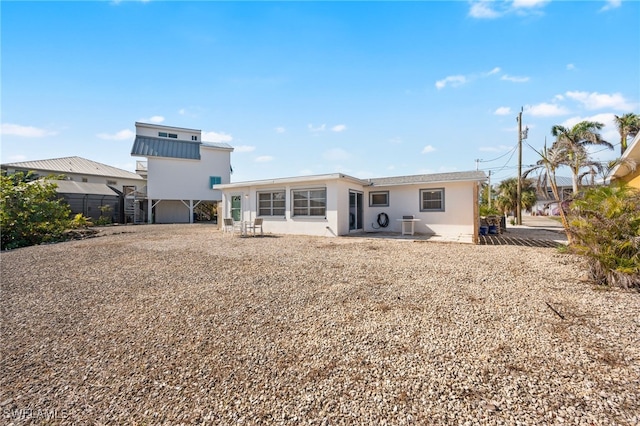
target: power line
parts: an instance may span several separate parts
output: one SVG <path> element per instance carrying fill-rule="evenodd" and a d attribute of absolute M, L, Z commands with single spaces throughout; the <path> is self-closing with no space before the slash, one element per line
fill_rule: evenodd
<path fill-rule="evenodd" d="M 479 159 L 475 161 L 482 162 L 492 162 L 504 157 L 505 156 L 513 152 L 517 147 L 517 143 L 511 150 L 506 152 L 498 157 L 494 159 L 489 160 L 485 160 Z"/>

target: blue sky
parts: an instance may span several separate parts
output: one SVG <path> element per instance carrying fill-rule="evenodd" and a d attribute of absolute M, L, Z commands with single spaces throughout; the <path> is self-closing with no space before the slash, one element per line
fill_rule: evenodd
<path fill-rule="evenodd" d="M 1 2 L 1 110 L 3 163 L 77 155 L 133 171 L 136 159 L 130 156 L 136 120 L 203 130 L 204 139 L 234 145 L 232 181 L 339 172 L 363 178 L 479 169 L 492 172 L 495 181 L 517 175 L 517 114 L 523 108 L 523 124 L 529 127 L 527 143 L 539 150 L 555 124 L 571 125 L 586 118 L 606 124 L 602 135 L 617 146 L 615 152 L 595 152 L 596 159 L 614 159 L 619 152 L 619 137 L 612 116 L 640 110 L 640 1 L 559 1 L 519 0 L 512 1 L 334 2 L 184 2 L 147 1 L 93 2 Z M 534 164 L 538 156 L 525 144 L 522 163 Z"/>

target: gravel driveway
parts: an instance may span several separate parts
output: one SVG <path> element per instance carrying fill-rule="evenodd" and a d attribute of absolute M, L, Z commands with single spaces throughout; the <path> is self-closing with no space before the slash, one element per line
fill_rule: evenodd
<path fill-rule="evenodd" d="M 485 246 L 383 239 L 268 236 L 261 238 L 229 237 L 207 225 L 151 225 L 110 228 L 99 238 L 21 249 L 0 254 L 2 268 L 1 283 L 0 402 L 4 424 L 392 424 L 534 424 L 631 425 L 640 423 L 640 293 L 599 290 L 582 281 L 581 260 L 553 249 L 510 246 Z"/>

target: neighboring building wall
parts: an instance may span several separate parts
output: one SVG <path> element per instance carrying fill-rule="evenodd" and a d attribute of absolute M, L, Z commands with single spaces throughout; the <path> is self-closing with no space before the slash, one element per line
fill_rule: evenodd
<path fill-rule="evenodd" d="M 146 185 L 146 181 L 143 179 L 129 179 L 117 177 L 110 177 L 91 175 L 86 174 L 68 173 L 55 172 L 44 170 L 37 170 L 29 169 L 31 170 L 16 169 L 11 167 L 7 168 L 7 174 L 13 174 L 16 172 L 25 172 L 32 171 L 41 177 L 44 177 L 52 175 L 64 175 L 67 180 L 83 183 L 94 183 L 105 184 L 123 192 L 123 186 L 135 186 L 138 190 L 142 188 Z"/>
<path fill-rule="evenodd" d="M 153 219 L 155 223 L 189 223 L 189 208 L 182 201 L 176 200 L 162 200 L 154 207 L 154 217 Z"/>
<path fill-rule="evenodd" d="M 161 137 L 173 140 L 180 140 L 187 141 L 202 142 L 200 139 L 201 132 L 200 130 L 158 125 L 137 122 L 135 123 L 136 129 L 136 136 L 145 136 L 155 138 Z M 169 134 L 177 136 L 175 137 L 170 137 Z M 163 132 L 163 136 L 159 134 Z"/>
<path fill-rule="evenodd" d="M 210 176 L 219 176 L 223 184 L 230 182 L 229 151 L 216 149 L 201 145 L 200 149 L 201 155 L 201 160 L 154 157 L 149 157 L 147 165 L 148 177 L 148 184 L 147 193 L 149 198 L 156 199 L 191 200 L 221 200 L 221 191 L 210 189 Z"/>
<path fill-rule="evenodd" d="M 621 178 L 620 177 L 620 181 L 627 183 L 629 186 L 640 189 L 640 164 L 636 167 L 636 171 L 628 174 Z"/>
<path fill-rule="evenodd" d="M 220 183 L 230 183 L 229 151 L 201 145 L 200 148 L 201 160 L 154 157 L 148 157 L 147 168 L 148 177 L 147 196 L 155 203 L 154 214 L 154 223 L 190 223 L 189 208 L 179 200 L 184 200 L 188 204 L 191 199 L 194 205 L 199 201 L 217 202 L 222 200 L 222 194 L 220 190 L 215 190 L 210 187 L 211 177 L 220 177 Z"/>

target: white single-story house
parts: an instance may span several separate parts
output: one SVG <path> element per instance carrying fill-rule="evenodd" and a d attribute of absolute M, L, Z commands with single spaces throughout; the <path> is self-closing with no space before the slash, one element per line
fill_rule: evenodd
<path fill-rule="evenodd" d="M 222 199 L 220 190 L 214 189 L 212 185 L 230 183 L 231 166 L 230 161 L 230 154 L 234 149 L 226 143 L 203 142 L 200 130 L 166 126 L 136 122 L 136 136 L 130 155 L 147 158 L 146 164 L 138 162 L 137 170 L 146 175 L 147 181 L 145 200 L 151 208 L 147 209 L 149 223 L 193 223 L 196 206 L 204 204 L 216 205 Z"/>
<path fill-rule="evenodd" d="M 222 216 L 237 221 L 251 221 L 262 217 L 265 232 L 276 234 L 296 234 L 322 236 L 342 236 L 360 232 L 381 232 L 408 233 L 412 225 L 416 234 L 434 235 L 457 241 L 477 242 L 479 225 L 478 198 L 479 184 L 487 179 L 483 171 L 470 171 L 367 179 L 361 179 L 339 173 L 263 180 L 214 185 L 214 189 L 222 190 Z"/>

